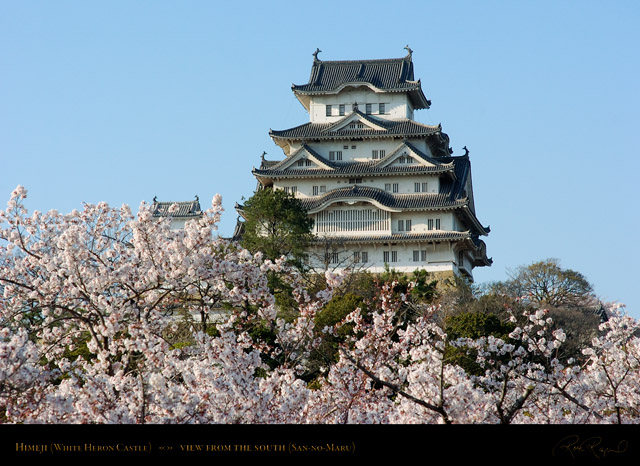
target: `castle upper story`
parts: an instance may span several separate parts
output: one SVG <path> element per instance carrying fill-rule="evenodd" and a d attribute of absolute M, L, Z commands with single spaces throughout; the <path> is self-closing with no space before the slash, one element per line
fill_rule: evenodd
<path fill-rule="evenodd" d="M 412 119 L 416 109 L 429 108 L 430 102 L 423 93 L 420 80 L 415 80 L 410 48 L 406 47 L 408 53 L 404 58 L 349 61 L 323 61 L 318 58 L 319 49 L 315 54 L 308 84 L 292 85 L 292 90 L 300 102 L 310 114 L 310 123 L 332 123 L 357 110 L 365 114 L 391 120 Z"/>

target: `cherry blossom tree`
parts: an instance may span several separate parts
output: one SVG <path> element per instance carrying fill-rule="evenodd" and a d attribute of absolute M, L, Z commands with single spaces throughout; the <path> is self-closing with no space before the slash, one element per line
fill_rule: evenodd
<path fill-rule="evenodd" d="M 411 303 L 411 288 L 384 285 L 366 309 L 356 308 L 341 321 L 319 329 L 322 319 L 316 319 L 341 283 L 341 275 L 326 273 L 327 288 L 311 294 L 298 270 L 288 266 L 285 258 L 270 261 L 214 234 L 222 209 L 218 195 L 201 219 L 188 222 L 182 230 L 170 230 L 168 219 L 155 219 L 144 202 L 135 216 L 127 206 L 112 208 L 103 203 L 64 215 L 54 211 L 29 215 L 24 205 L 27 190 L 18 186 L 0 217 L 0 415 L 5 423 L 591 423 L 636 423 L 640 421 L 640 346 L 638 322 L 609 304 L 609 317 L 579 363 L 571 360 L 562 363 L 557 355 L 567 336 L 555 326 L 544 308 L 513 317 L 514 329 L 508 338 L 484 337 L 451 339 L 438 323 L 436 306 L 417 310 Z M 304 380 L 312 354 L 321 347 L 322 335 L 339 335 L 339 360 L 314 370 L 318 376 L 311 384 Z M 282 319 L 265 277 L 275 272 L 291 287 L 297 308 L 294 318 Z M 473 354 L 482 370 L 470 375 L 447 355 L 449 345 Z M 179 315 L 196 316 L 188 339 L 182 342 L 168 338 L 180 324 Z M 258 336 L 256 327 L 269 329 L 268 338 Z"/>

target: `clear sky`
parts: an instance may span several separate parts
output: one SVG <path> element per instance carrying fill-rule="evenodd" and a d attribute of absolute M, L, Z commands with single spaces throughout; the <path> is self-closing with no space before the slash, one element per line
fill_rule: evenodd
<path fill-rule="evenodd" d="M 309 116 L 291 93 L 291 84 L 307 83 L 315 49 L 321 48 L 320 59 L 329 60 L 403 57 L 405 44 L 412 48 L 415 73 L 433 107 L 415 113 L 419 122 L 442 125 L 457 156 L 469 147 L 478 218 L 492 229 L 485 241 L 494 266 L 473 271 L 477 282 L 504 280 L 511 269 L 550 257 L 559 258 L 561 265 L 584 273 L 602 299 L 627 303 L 629 314 L 640 318 L 638 284 L 640 217 L 637 195 L 640 88 L 640 1 L 441 1 L 295 2 L 285 1 L 225 2 L 203 1 L 0 1 L 0 196 L 6 198 L 19 183 L 29 189 L 28 209 L 70 211 L 84 202 L 137 205 L 144 200 L 191 200 L 196 194 L 206 207 L 215 193 L 221 193 L 226 211 L 219 229 L 223 236 L 231 235 L 236 219 L 234 204 L 251 195 L 257 183 L 250 173 L 265 150 L 269 159 L 280 160 L 284 155 L 268 136 L 269 129 L 284 129 L 307 122 Z"/>

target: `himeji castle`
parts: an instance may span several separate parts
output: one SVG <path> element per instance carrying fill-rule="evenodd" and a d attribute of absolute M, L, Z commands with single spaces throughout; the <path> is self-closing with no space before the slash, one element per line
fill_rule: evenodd
<path fill-rule="evenodd" d="M 323 61 L 315 51 L 308 84 L 292 85 L 293 93 L 310 115 L 309 122 L 287 129 L 270 131 L 271 138 L 283 151 L 285 158 L 277 161 L 262 159 L 260 166 L 252 170 L 260 188 L 282 189 L 298 198 L 314 221 L 315 242 L 309 247 L 308 264 L 315 269 L 351 267 L 377 273 L 389 268 L 404 272 L 411 272 L 421 269 L 431 272 L 462 275 L 472 278 L 473 267 L 492 265 L 481 237 L 490 232 L 476 217 L 468 149 L 463 155 L 454 156 L 442 127 L 422 124 L 414 120 L 414 111 L 429 108 L 431 103 L 423 92 L 420 80 L 415 80 L 411 49 L 407 46 L 407 55 L 401 58 L 372 60 Z"/>

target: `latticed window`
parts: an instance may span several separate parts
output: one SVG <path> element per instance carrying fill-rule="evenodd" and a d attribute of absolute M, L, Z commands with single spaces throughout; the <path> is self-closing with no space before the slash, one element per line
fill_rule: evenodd
<path fill-rule="evenodd" d="M 319 193 L 319 187 L 317 186 L 313 186 L 312 189 L 312 194 L 314 195 L 318 195 Z"/>
<path fill-rule="evenodd" d="M 366 105 L 366 114 L 371 114 L 372 112 L 372 104 L 368 103 Z"/>
<path fill-rule="evenodd" d="M 414 191 L 417 192 L 427 192 L 428 184 L 429 183 L 424 182 L 422 183 L 414 183 Z"/>
<path fill-rule="evenodd" d="M 398 193 L 399 191 L 399 185 L 398 183 L 394 183 L 392 187 L 393 188 L 392 191 L 394 193 Z"/>
<path fill-rule="evenodd" d="M 362 251 L 361 254 L 362 262 L 365 263 L 369 262 L 368 257 L 368 252 L 366 251 Z"/>
<path fill-rule="evenodd" d="M 405 221 L 405 231 L 411 231 L 412 225 L 412 221 L 413 220 L 409 219 Z"/>
<path fill-rule="evenodd" d="M 398 255 L 397 251 L 383 251 L 383 261 L 386 263 L 393 262 L 397 262 L 398 260 Z"/>
<path fill-rule="evenodd" d="M 340 104 L 339 107 L 339 114 L 340 116 L 344 116 L 345 114 L 345 106 L 344 104 Z"/>
<path fill-rule="evenodd" d="M 332 105 L 326 105 L 326 116 L 331 116 L 332 114 Z"/>
<path fill-rule="evenodd" d="M 322 211 L 317 213 L 315 218 L 314 229 L 318 233 L 372 231 L 388 231 L 390 228 L 390 214 L 384 210 L 368 208 L 370 209 L 339 209 Z"/>
<path fill-rule="evenodd" d="M 379 103 L 379 114 L 384 114 L 385 112 L 385 103 Z"/>

